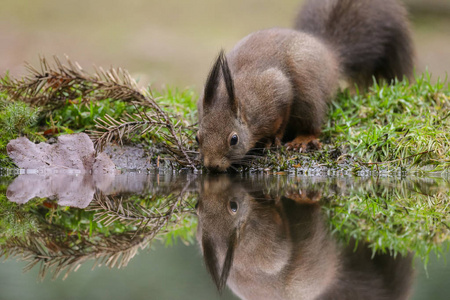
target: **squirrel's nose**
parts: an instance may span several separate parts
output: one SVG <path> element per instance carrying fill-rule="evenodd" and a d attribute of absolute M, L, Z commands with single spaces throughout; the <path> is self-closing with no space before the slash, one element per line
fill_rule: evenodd
<path fill-rule="evenodd" d="M 211 160 L 207 158 L 204 158 L 204 163 L 205 167 L 209 170 L 213 172 L 222 172 L 226 171 L 227 167 L 226 168 L 225 164 L 221 164 L 220 161 Z"/>

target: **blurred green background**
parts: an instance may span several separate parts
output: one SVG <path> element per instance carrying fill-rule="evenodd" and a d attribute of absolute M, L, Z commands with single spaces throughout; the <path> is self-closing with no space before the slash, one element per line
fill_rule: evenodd
<path fill-rule="evenodd" d="M 302 0 L 242 0 L 194 0 L 186 1 L 166 0 L 162 1 L 148 0 L 109 1 L 101 0 L 2 0 L 0 11 L 0 73 L 10 70 L 13 75 L 24 75 L 23 61 L 27 61 L 37 65 L 39 55 L 50 56 L 54 54 L 61 56 L 66 54 L 90 71 L 93 64 L 105 67 L 113 66 L 127 69 L 144 84 L 153 83 L 155 89 L 159 89 L 164 85 L 181 88 L 189 86 L 198 91 L 201 89 L 209 68 L 220 49 L 230 50 L 235 43 L 250 32 L 260 29 L 277 26 L 282 27 L 290 27 Z M 427 66 L 434 75 L 443 77 L 450 68 L 450 0 L 404 0 L 410 10 L 418 56 L 418 72 L 423 71 Z"/>

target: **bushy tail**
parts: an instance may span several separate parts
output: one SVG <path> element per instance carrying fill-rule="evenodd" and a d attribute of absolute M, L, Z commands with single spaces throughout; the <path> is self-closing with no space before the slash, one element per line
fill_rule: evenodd
<path fill-rule="evenodd" d="M 342 70 L 347 77 L 359 85 L 368 86 L 372 81 L 372 75 L 379 79 L 385 78 L 389 83 L 395 78 L 412 77 L 414 60 L 414 51 L 410 33 L 406 10 L 401 4 L 394 0 L 307 0 L 296 19 L 295 28 L 314 35 L 322 39 L 338 52 Z"/>

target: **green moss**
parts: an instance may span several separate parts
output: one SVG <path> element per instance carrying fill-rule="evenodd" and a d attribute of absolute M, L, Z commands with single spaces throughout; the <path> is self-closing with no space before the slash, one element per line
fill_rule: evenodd
<path fill-rule="evenodd" d="M 406 80 L 397 82 L 393 85 L 374 85 L 367 94 L 359 94 L 353 97 L 343 93 L 332 103 L 328 121 L 323 131 L 323 138 L 332 141 L 335 145 L 347 150 L 345 151 L 365 163 L 381 163 L 387 167 L 402 167 L 411 170 L 444 171 L 450 166 L 450 121 L 448 117 L 450 106 L 450 94 L 448 86 L 441 82 L 430 84 L 430 74 L 424 74 L 420 77 L 416 77 L 416 82 L 411 84 Z"/>
<path fill-rule="evenodd" d="M 13 101 L 7 97 L 6 93 L 0 93 L 0 164 L 0 168 L 8 168 L 13 167 L 13 163 L 6 154 L 6 146 L 10 140 L 22 135 L 27 135 L 34 136 L 35 128 L 39 113 L 39 109 L 30 107 L 28 104 L 20 101 Z"/>
<path fill-rule="evenodd" d="M 18 101 L 2 101 L 0 104 L 0 129 L 5 131 L 5 136 L 13 137 L 26 132 L 30 130 L 30 127 L 36 123 L 38 112 L 38 108 L 32 108 L 25 103 Z"/>

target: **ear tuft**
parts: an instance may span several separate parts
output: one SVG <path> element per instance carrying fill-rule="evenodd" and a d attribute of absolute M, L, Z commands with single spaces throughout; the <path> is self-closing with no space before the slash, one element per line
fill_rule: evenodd
<path fill-rule="evenodd" d="M 216 251 L 214 247 L 213 242 L 210 237 L 202 236 L 202 243 L 203 253 L 205 265 L 209 274 L 210 274 L 220 294 L 225 287 L 233 264 L 234 255 L 238 242 L 238 228 L 235 228 L 232 233 L 228 238 L 227 243 L 227 250 L 221 271 L 219 264 L 218 259 L 216 255 Z"/>
<path fill-rule="evenodd" d="M 208 107 L 213 103 L 217 89 L 218 89 L 220 80 L 220 70 L 222 73 L 227 93 L 230 106 L 232 111 L 237 115 L 239 114 L 238 104 L 235 95 L 234 84 L 229 66 L 223 50 L 221 50 L 217 59 L 213 67 L 208 76 L 208 78 L 205 86 L 203 103 L 204 107 Z"/>
<path fill-rule="evenodd" d="M 221 287 L 221 275 L 218 268 L 218 262 L 216 254 L 212 240 L 210 238 L 203 236 L 202 240 L 202 244 L 203 254 L 205 265 L 208 272 L 212 278 L 213 281 L 220 293 L 222 291 L 223 287 Z"/>
<path fill-rule="evenodd" d="M 234 85 L 233 81 L 227 60 L 225 56 L 223 56 L 222 59 L 222 71 L 226 87 L 227 93 L 229 97 L 230 103 L 236 102 L 235 101 Z"/>
<path fill-rule="evenodd" d="M 219 78 L 220 72 L 223 62 L 224 57 L 224 53 L 222 49 L 217 58 L 215 63 L 208 76 L 205 87 L 204 92 L 204 105 L 207 106 L 211 104 L 213 100 L 216 91 L 219 85 Z"/>

